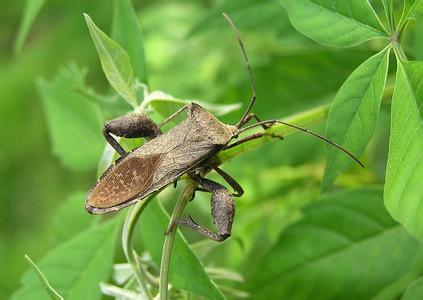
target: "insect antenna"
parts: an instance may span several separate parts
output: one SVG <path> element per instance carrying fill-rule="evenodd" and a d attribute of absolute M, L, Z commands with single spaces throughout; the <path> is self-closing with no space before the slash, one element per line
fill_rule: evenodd
<path fill-rule="evenodd" d="M 363 163 L 354 155 L 348 150 L 340 145 L 325 137 L 308 129 L 281 121 L 277 120 L 268 120 L 266 121 L 262 121 L 246 127 L 240 130 L 239 129 L 239 134 L 253 128 L 264 125 L 269 124 L 280 124 L 296 129 L 313 136 L 318 138 L 333 146 L 337 148 L 346 154 L 350 157 L 363 168 L 365 167 Z"/>
<path fill-rule="evenodd" d="M 240 47 L 242 52 L 247 69 L 249 77 L 249 79 L 252 91 L 253 94 L 251 99 L 246 110 L 243 115 L 239 121 L 235 126 L 239 128 L 247 116 L 250 112 L 255 102 L 256 98 L 256 92 L 255 83 L 253 77 L 252 68 L 249 62 L 248 58 L 243 42 L 242 42 L 240 34 L 232 20 L 226 13 L 222 13 L 232 28 L 235 33 Z"/>

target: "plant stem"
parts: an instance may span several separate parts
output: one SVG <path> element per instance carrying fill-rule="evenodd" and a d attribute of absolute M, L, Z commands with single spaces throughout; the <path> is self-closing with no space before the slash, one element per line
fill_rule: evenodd
<path fill-rule="evenodd" d="M 401 47 L 400 42 L 400 32 L 396 31 L 392 33 L 391 38 L 391 44 L 394 51 L 398 57 L 401 61 L 406 61 L 408 60 L 406 56 Z"/>
<path fill-rule="evenodd" d="M 170 261 L 172 250 L 173 245 L 176 234 L 177 225 L 175 224 L 167 234 L 164 243 L 163 247 L 161 263 L 160 268 L 160 277 L 159 290 L 160 300 L 168 300 L 168 285 L 169 269 Z M 169 226 L 171 226 L 174 220 L 180 218 L 185 207 L 189 200 L 191 199 L 195 189 L 195 184 L 193 181 L 189 180 L 184 190 L 178 200 L 175 207 L 170 220 Z"/>
<path fill-rule="evenodd" d="M 135 277 L 140 287 L 143 294 L 146 295 L 147 299 L 152 300 L 153 298 L 147 286 L 146 280 L 146 275 L 144 270 L 137 257 L 136 253 L 133 248 L 133 236 L 136 223 L 139 217 L 144 210 L 147 205 L 155 196 L 154 194 L 144 200 L 140 201 L 139 200 L 130 212 L 127 217 L 123 226 L 122 233 L 122 240 L 123 250 L 125 255 L 128 262 L 131 266 L 135 275 Z"/>

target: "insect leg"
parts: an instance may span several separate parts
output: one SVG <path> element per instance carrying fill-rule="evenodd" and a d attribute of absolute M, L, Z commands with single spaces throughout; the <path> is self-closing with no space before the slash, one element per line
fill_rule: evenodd
<path fill-rule="evenodd" d="M 235 205 L 232 194 L 222 185 L 213 181 L 196 176 L 195 181 L 206 190 L 212 193 L 211 202 L 211 211 L 213 222 L 216 225 L 218 233 L 213 232 L 194 221 L 190 215 L 188 219 L 175 219 L 169 228 L 169 232 L 175 224 L 183 225 L 215 241 L 221 242 L 228 238 L 231 234 L 231 229 L 235 211 Z"/>
<path fill-rule="evenodd" d="M 168 117 L 157 126 L 160 128 L 173 119 L 181 113 L 188 108 L 188 105 L 186 105 L 184 106 Z"/>
<path fill-rule="evenodd" d="M 264 136 L 268 136 L 274 138 L 283 139 L 283 136 L 272 133 L 262 132 L 258 132 L 260 133 L 255 133 L 245 137 L 233 143 L 226 146 L 223 150 L 226 150 L 234 147 L 249 141 L 256 139 L 261 138 Z"/>
<path fill-rule="evenodd" d="M 242 121 L 239 125 L 239 127 L 241 127 L 247 123 L 252 119 L 254 119 L 258 122 L 262 122 L 262 121 L 258 116 L 253 113 L 249 113 Z M 271 127 L 274 124 L 267 125 L 269 124 L 263 124 L 262 126 L 265 130 Z"/>
<path fill-rule="evenodd" d="M 233 189 L 236 193 L 231 194 L 235 197 L 239 197 L 243 195 L 244 194 L 244 190 L 243 189 L 237 181 L 228 174 L 216 166 L 213 166 L 212 164 L 212 168 L 229 184 Z"/>
<path fill-rule="evenodd" d="M 125 151 L 117 141 L 113 138 L 111 134 L 121 137 L 130 138 L 135 138 L 144 137 L 148 139 L 152 139 L 156 137 L 162 133 L 158 126 L 147 116 L 142 114 L 133 113 L 113 119 L 105 123 L 103 130 L 103 134 L 105 138 L 112 147 L 122 156 L 126 155 Z"/>

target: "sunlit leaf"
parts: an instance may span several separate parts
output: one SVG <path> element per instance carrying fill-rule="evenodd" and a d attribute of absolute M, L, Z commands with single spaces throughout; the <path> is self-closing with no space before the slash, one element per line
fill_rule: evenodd
<path fill-rule="evenodd" d="M 143 38 L 137 15 L 132 5 L 131 0 L 114 0 L 112 30 L 112 37 L 122 48 L 126 50 L 131 62 L 135 77 L 142 82 L 147 84 L 147 71 L 144 51 Z"/>
<path fill-rule="evenodd" d="M 104 73 L 112 87 L 121 95 L 123 99 L 136 108 L 137 104 L 136 94 L 134 84 L 133 70 L 131 66 L 130 58 L 124 49 L 109 37 L 95 25 L 91 18 L 86 14 L 84 14 L 85 19 L 95 46 L 97 50 Z"/>
<path fill-rule="evenodd" d="M 347 47 L 353 46 L 375 38 L 380 38 L 386 36 L 384 30 L 371 6 L 367 0 L 343 0 L 339 1 L 327 0 L 320 1 L 314 0 L 281 0 L 288 13 L 291 22 L 298 31 L 322 44 L 330 46 Z"/>
<path fill-rule="evenodd" d="M 250 274 L 247 282 L 253 299 L 370 299 L 388 284 L 405 274 L 412 267 L 419 248 L 419 242 L 410 235 L 398 224 L 392 220 L 384 208 L 381 189 L 363 189 L 335 193 L 327 196 L 306 208 L 302 219 L 282 232 L 279 241 Z"/>
<path fill-rule="evenodd" d="M 117 286 L 109 284 L 103 283 L 100 284 L 100 285 L 102 293 L 107 296 L 116 297 L 115 299 L 124 300 L 136 300 L 141 298 L 137 292 L 121 288 Z"/>
<path fill-rule="evenodd" d="M 22 18 L 18 33 L 15 41 L 14 48 L 15 53 L 19 53 L 21 50 L 26 40 L 35 19 L 41 10 L 44 5 L 45 0 L 26 0 Z"/>
<path fill-rule="evenodd" d="M 397 76 L 393 98 L 392 97 L 391 129 L 384 195 L 385 203 L 386 207 L 392 216 L 403 225 L 412 233 L 419 237 L 423 237 L 423 186 L 421 183 L 423 176 L 423 138 L 422 103 L 423 90 L 422 86 L 423 78 L 423 63 L 419 62 L 404 64 L 398 62 L 397 72 Z"/>
<path fill-rule="evenodd" d="M 215 280 L 224 280 L 240 282 L 244 282 L 244 280 L 243 276 L 239 273 L 235 271 L 229 269 L 214 267 L 208 267 L 207 266 L 206 271 L 209 276 Z"/>
<path fill-rule="evenodd" d="M 75 65 L 71 65 L 61 70 L 54 80 L 49 81 L 45 80 L 41 80 L 38 85 L 45 109 L 48 127 L 52 143 L 52 152 L 59 157 L 64 166 L 72 170 L 79 171 L 86 171 L 94 168 L 97 160 L 103 148 L 104 142 L 101 136 L 102 118 L 99 108 L 91 101 L 76 90 L 85 87 L 85 80 L 86 70 L 82 70 Z"/>
<path fill-rule="evenodd" d="M 170 282 L 174 287 L 213 299 L 224 299 L 224 297 L 211 279 L 207 275 L 201 262 L 194 253 L 180 232 L 178 230 L 173 247 L 170 266 Z M 153 199 L 142 214 L 142 219 L 140 223 L 141 234 L 145 247 L 151 254 L 154 261 L 159 265 L 161 260 L 161 254 L 166 232 L 169 222 L 169 217 L 157 200 Z"/>
<path fill-rule="evenodd" d="M 388 48 L 370 58 L 358 67 L 348 78 L 337 93 L 330 110 L 327 122 L 326 136 L 330 139 L 341 145 L 358 157 L 363 153 L 374 132 L 376 126 L 382 94 L 385 86 L 390 52 Z M 344 153 L 329 145 L 327 153 L 327 163 L 321 189 L 326 190 L 338 175 L 352 164 L 353 160 Z"/>
<path fill-rule="evenodd" d="M 112 277 L 115 282 L 119 285 L 122 285 L 130 279 L 134 274 L 133 270 L 130 264 L 128 263 L 123 263 L 121 264 L 114 264 L 113 267 L 113 272 Z"/>
<path fill-rule="evenodd" d="M 38 264 L 40 268 L 53 286 L 57 289 L 58 293 L 68 300 L 90 299 L 91 300 L 100 299 L 101 295 L 99 283 L 107 279 L 111 270 L 117 230 L 119 222 L 111 221 L 89 229 L 62 243 L 51 250 Z M 42 300 L 46 298 L 46 293 L 40 284 L 36 275 L 32 270 L 25 273 L 22 280 L 23 286 L 16 292 L 12 298 L 14 300 Z"/>

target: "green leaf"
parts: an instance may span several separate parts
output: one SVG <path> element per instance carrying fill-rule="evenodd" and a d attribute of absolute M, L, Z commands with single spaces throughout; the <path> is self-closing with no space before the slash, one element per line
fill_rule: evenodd
<path fill-rule="evenodd" d="M 404 7 L 404 20 L 410 19 L 410 17 L 419 19 L 423 17 L 423 1 L 419 0 L 405 0 Z"/>
<path fill-rule="evenodd" d="M 138 106 L 137 105 L 136 92 L 134 84 L 133 71 L 129 57 L 125 50 L 98 28 L 87 14 L 84 14 L 85 19 L 95 46 L 97 50 L 104 73 L 110 83 L 117 93 L 121 95 L 126 101 L 134 107 Z"/>
<path fill-rule="evenodd" d="M 371 39 L 377 38 L 386 37 L 384 30 L 374 11 L 367 0 L 342 0 L 338 1 L 330 0 L 280 0 L 287 11 L 291 22 L 296 29 L 305 35 L 324 45 L 339 47 L 350 47 L 364 42 Z"/>
<path fill-rule="evenodd" d="M 396 84 L 392 100 L 391 117 L 391 129 L 384 195 L 385 205 L 393 218 L 402 224 L 412 233 L 423 239 L 423 186 L 421 183 L 423 176 L 423 123 L 422 119 L 423 97 L 423 90 L 422 86 L 423 78 L 423 62 L 417 62 L 404 64 L 398 61 Z"/>
<path fill-rule="evenodd" d="M 65 299 L 70 300 L 88 299 L 93 300 L 101 298 L 99 282 L 107 280 L 111 270 L 116 238 L 117 229 L 118 222 L 112 221 L 88 229 L 69 240 L 53 248 L 38 264 L 50 282 Z M 46 294 L 44 290 L 40 285 L 36 274 L 31 270 L 24 274 L 22 281 L 23 285 L 12 297 L 13 300 L 18 300 L 31 299 L 29 300 L 45 299 Z"/>
<path fill-rule="evenodd" d="M 168 117 L 179 109 L 188 104 L 194 102 L 202 106 L 211 113 L 217 117 L 225 115 L 233 111 L 237 110 L 241 107 L 241 103 L 230 104 L 226 105 L 209 103 L 196 100 L 184 100 L 175 98 L 171 96 L 160 91 L 154 91 L 145 98 L 145 102 L 163 117 Z M 186 118 L 182 115 L 174 120 L 177 121 Z"/>
<path fill-rule="evenodd" d="M 85 205 L 85 196 L 86 192 L 75 192 L 67 197 L 65 201 L 61 205 L 55 213 L 53 217 L 51 226 L 53 233 L 53 239 L 55 244 L 62 242 L 69 239 L 73 236 L 80 232 L 85 230 L 95 224 L 99 219 L 92 216 L 84 209 Z"/>
<path fill-rule="evenodd" d="M 25 259 L 29 262 L 31 266 L 36 273 L 42 285 L 45 290 L 49 295 L 51 299 L 58 300 L 63 300 L 63 298 L 50 284 L 47 278 L 46 277 L 39 268 L 32 260 L 28 255 L 25 255 Z"/>
<path fill-rule="evenodd" d="M 114 161 L 120 157 L 119 153 L 107 142 L 104 149 L 97 167 L 97 178 L 100 178 L 101 176 Z M 127 139 L 120 137 L 116 137 L 115 140 L 128 152 L 133 150 L 141 145 L 143 141 L 141 138 L 137 138 Z"/>
<path fill-rule="evenodd" d="M 413 282 L 407 289 L 403 295 L 402 294 L 401 300 L 418 300 L 423 299 L 423 277 L 420 277 L 420 278 Z"/>
<path fill-rule="evenodd" d="M 175 288 L 185 290 L 212 299 L 225 299 L 220 291 L 212 280 L 207 275 L 203 265 L 194 253 L 180 232 L 178 231 L 174 242 L 170 266 L 170 282 Z M 157 199 L 153 199 L 142 214 L 141 227 L 141 236 L 144 242 L 145 247 L 151 254 L 154 261 L 160 265 L 162 249 L 166 232 L 169 222 L 169 217 Z"/>
<path fill-rule="evenodd" d="M 375 130 L 382 95 L 385 85 L 389 60 L 390 47 L 373 56 L 359 66 L 346 80 L 335 97 L 328 116 L 326 131 L 326 136 L 330 139 L 346 148 L 355 155 L 359 156 L 363 153 Z M 339 174 L 346 169 L 353 163 L 352 159 L 337 149 L 329 145 L 327 153 L 327 164 L 322 184 L 322 190 L 326 190 Z"/>
<path fill-rule="evenodd" d="M 221 12 L 227 12 L 236 25 L 239 30 L 252 30 L 263 29 L 263 27 L 270 30 L 275 29 L 289 22 L 284 22 L 283 17 L 284 13 L 277 0 L 260 1 L 252 0 L 244 0 L 242 1 L 225 1 L 220 3 L 208 10 L 206 15 L 199 20 L 199 22 L 195 23 L 188 34 L 189 37 L 194 36 L 209 30 L 230 30 L 227 23 L 223 17 Z"/>
<path fill-rule="evenodd" d="M 392 32 L 395 28 L 395 20 L 394 22 L 395 16 L 393 2 L 392 0 L 382 0 L 383 9 L 385 13 L 386 19 L 387 22 L 389 27 L 389 31 Z"/>
<path fill-rule="evenodd" d="M 384 208 L 381 188 L 350 190 L 329 195 L 305 209 L 303 219 L 289 227 L 282 233 L 278 242 L 258 265 L 258 269 L 252 271 L 247 283 L 253 299 L 370 299 L 386 286 L 398 278 L 412 267 L 419 248 L 419 242 L 411 236 L 398 224 L 394 222 Z"/>
<path fill-rule="evenodd" d="M 30 29 L 33 24 L 35 19 L 41 10 L 45 3 L 45 0 L 26 0 L 24 10 L 19 29 L 14 45 L 14 50 L 15 54 L 20 53 L 29 33 Z"/>
<path fill-rule="evenodd" d="M 423 60 L 423 39 L 419 38 L 423 35 L 423 20 L 421 19 L 420 19 L 415 22 L 414 32 L 412 33 L 413 35 L 413 40 L 411 48 L 413 56 L 415 60 Z"/>
<path fill-rule="evenodd" d="M 38 82 L 38 87 L 44 104 L 49 132 L 52 143 L 53 153 L 59 157 L 64 166 L 74 171 L 86 171 L 94 168 L 103 148 L 104 142 L 101 136 L 102 119 L 99 107 L 76 90 L 85 88 L 85 82 L 86 70 L 78 68 L 76 65 L 71 65 L 67 68 L 63 68 L 53 81 L 42 80 Z"/>
<path fill-rule="evenodd" d="M 127 52 L 131 62 L 135 77 L 140 81 L 147 84 L 147 72 L 143 38 L 140 25 L 138 19 L 138 17 L 131 3 L 131 0 L 114 0 L 113 13 L 112 36 L 115 41 Z"/>

